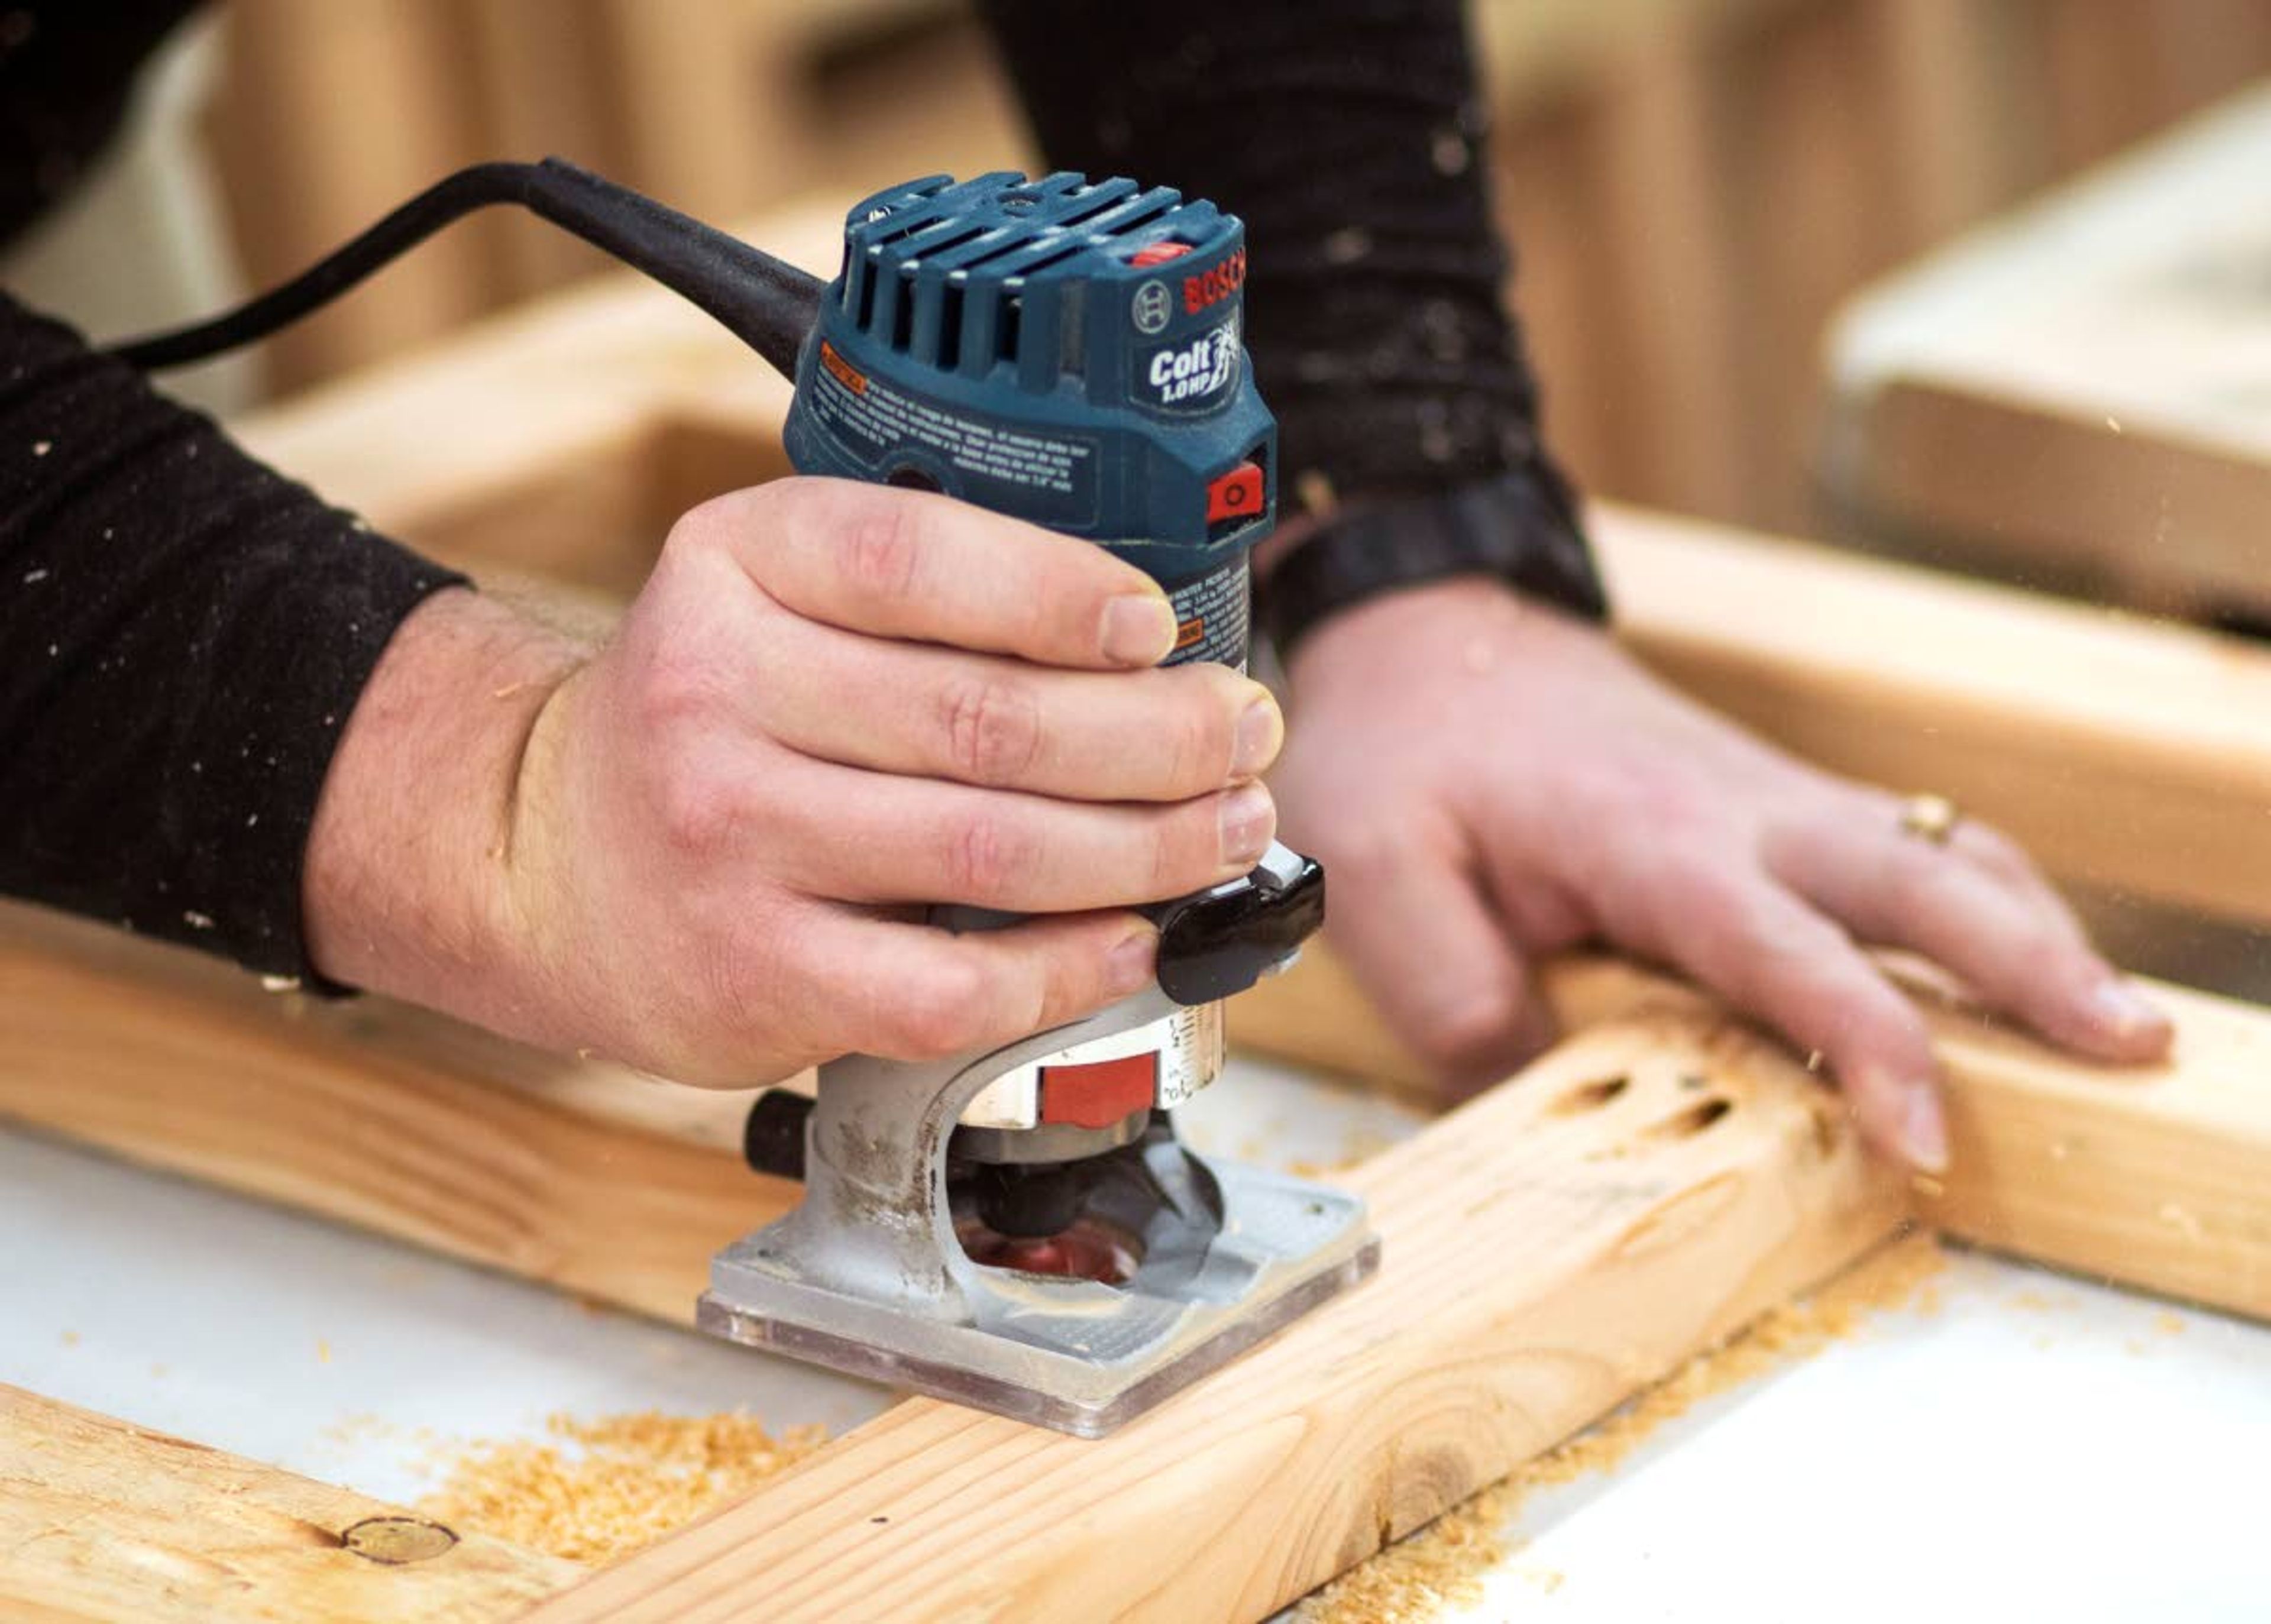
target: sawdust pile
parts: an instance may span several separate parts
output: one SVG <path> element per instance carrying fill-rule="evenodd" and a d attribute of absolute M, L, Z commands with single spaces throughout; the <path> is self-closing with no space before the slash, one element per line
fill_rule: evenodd
<path fill-rule="evenodd" d="M 688 1418 L 651 1412 L 589 1419 L 558 1414 L 547 1420 L 547 1439 L 436 1445 L 432 1456 L 444 1479 L 416 1509 L 435 1519 L 570 1560 L 604 1564 L 647 1546 L 808 1456 L 827 1441 L 824 1428 L 801 1426 L 775 1437 L 757 1419 L 740 1412 Z M 1706 1398 L 1813 1353 L 1854 1332 L 1876 1311 L 1936 1306 L 1930 1279 L 1943 1265 L 1937 1240 L 1921 1232 L 1880 1251 L 1805 1302 L 1775 1309 L 1728 1344 L 1694 1360 L 1623 1408 L 1303 1600 L 1296 1615 L 1305 1624 L 1425 1624 L 1448 1605 L 1479 1601 L 1483 1576 L 1513 1553 L 1502 1531 L 1528 1491 L 1613 1468 L 1657 1427 Z"/>
<path fill-rule="evenodd" d="M 740 1412 L 688 1418 L 650 1412 L 588 1419 L 557 1414 L 547 1419 L 547 1440 L 510 1440 L 454 1446 L 436 1453 L 445 1477 L 441 1488 L 420 1500 L 417 1510 L 461 1531 L 471 1530 L 574 1561 L 603 1564 L 645 1547 L 808 1456 L 827 1441 L 824 1427 L 801 1426 L 774 1437 L 757 1419 Z"/>
<path fill-rule="evenodd" d="M 1409 1538 L 1381 1551 L 1301 1602 L 1295 1615 L 1304 1624 L 1426 1624 L 1448 1606 L 1481 1601 L 1484 1575 L 1504 1563 L 1514 1550 L 1501 1531 L 1530 1491 L 1615 1468 L 1657 1427 L 1709 1397 L 1819 1352 L 1855 1331 L 1874 1313 L 1908 1307 L 1931 1313 L 1937 1306 L 1937 1290 L 1929 1283 L 1944 1265 L 1944 1255 L 1933 1234 L 1918 1231 L 1874 1254 L 1806 1300 L 1775 1308 L 1721 1347 L 1701 1355 L 1585 1432 L 1538 1457 Z M 1546 1589 L 1559 1589 L 1558 1574 Z"/>

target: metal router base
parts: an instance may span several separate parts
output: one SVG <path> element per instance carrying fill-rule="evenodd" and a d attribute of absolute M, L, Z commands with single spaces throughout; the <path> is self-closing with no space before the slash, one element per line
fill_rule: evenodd
<path fill-rule="evenodd" d="M 1358 1198 L 1292 1177 L 1228 1163 L 1208 1167 L 1221 1191 L 1222 1227 L 1194 1246 L 1151 1251 L 1121 1285 L 976 1266 L 959 1257 L 952 1268 L 964 1318 L 942 1319 L 812 1283 L 795 1266 L 794 1215 L 742 1239 L 713 1259 L 711 1289 L 698 1300 L 697 1325 L 734 1341 L 1082 1436 L 1100 1437 L 1211 1372 L 1375 1270 L 1380 1250 Z"/>

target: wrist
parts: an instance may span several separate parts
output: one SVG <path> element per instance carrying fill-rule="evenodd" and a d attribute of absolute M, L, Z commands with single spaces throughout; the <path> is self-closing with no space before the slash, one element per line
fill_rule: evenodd
<path fill-rule="evenodd" d="M 1485 576 L 1584 620 L 1604 620 L 1608 608 L 1597 571 L 1566 489 L 1549 464 L 1538 460 L 1504 473 L 1428 493 L 1378 498 L 1291 526 L 1284 541 L 1262 555 L 1261 618 L 1284 660 L 1321 624 L 1375 598 L 1454 577 Z"/>
<path fill-rule="evenodd" d="M 527 744 L 547 703 L 591 652 L 585 644 L 496 599 L 456 590 L 437 594 L 404 621 L 358 699 L 324 781 L 302 869 L 302 905 L 310 957 L 325 978 L 495 1024 L 527 997 L 528 932 L 511 882 L 513 832 Z"/>
<path fill-rule="evenodd" d="M 1530 674 L 1620 657 L 1603 626 L 1523 592 L 1495 575 L 1471 573 L 1443 577 L 1374 597 L 1338 613 L 1304 640 L 1285 668 L 1294 711 L 1331 689 L 1376 688 L 1395 672 L 1452 666 L 1475 680 L 1495 680 L 1515 667 Z"/>

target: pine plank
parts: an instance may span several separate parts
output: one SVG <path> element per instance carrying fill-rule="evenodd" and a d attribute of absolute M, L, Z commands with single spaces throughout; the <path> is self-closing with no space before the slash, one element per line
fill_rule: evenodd
<path fill-rule="evenodd" d="M 1611 960 L 1570 958 L 1549 969 L 1548 995 L 1579 1038 L 1532 1072 L 1438 1123 L 1355 1177 L 1381 1206 L 1391 1256 L 1415 1255 L 1442 1304 L 1411 1302 L 1399 1269 L 1349 1302 L 1388 1300 L 1360 1329 L 1292 1333 L 1326 1337 L 1312 1407 L 1232 1435 L 1219 1504 L 1282 1499 L 1307 1477 L 1370 1485 L 1251 1534 L 1255 1548 L 1294 1553 L 1230 1574 L 1246 1544 L 1186 1553 L 1191 1582 L 1231 1583 L 1237 1608 L 1299 1592 L 1588 1420 L 1641 1382 L 1832 1266 L 1900 1204 L 1878 1175 L 1817 1167 L 1852 1156 L 1840 1109 L 1783 1054 L 1682 987 Z M 778 1210 L 787 1193 L 741 1171 L 728 1145 L 741 1105 L 544 1056 L 384 1003 L 307 1007 L 185 954 L 17 908 L 0 938 L 0 1112 L 168 1166 L 681 1321 L 715 1243 Z M 2177 1061 L 2160 1072 L 2097 1074 L 1950 1008 L 1934 1013 L 1955 1082 L 1957 1173 L 1922 1205 L 1956 1233 L 2204 1300 L 2271 1314 L 2270 1121 L 2256 1081 L 2271 1050 L 2271 1018 L 2242 1005 L 2165 992 L 2181 1023 Z M 1021 1430 L 937 1406 L 908 1405 L 830 1451 L 800 1498 L 769 1509 L 832 1553 L 810 1603 L 823 1616 L 875 1515 L 933 1528 L 943 1499 L 926 1486 L 980 1443 L 999 1481 L 1055 1495 L 1068 1482 Z M 1240 1002 L 1243 1041 L 1411 1075 L 1322 950 L 1303 968 Z M 1161 1415 L 1301 1389 L 1281 1354 L 1267 1350 Z M 1164 1488 L 1144 1497 L 1144 1478 L 1193 1440 L 1171 1433 L 1128 1468 L 1098 1479 L 1172 1523 Z M 1695 1075 L 1740 1107 L 1686 1140 L 1660 1129 Z M 1475 1298 L 1456 1271 L 1486 1281 L 1537 1260 L 1536 1298 Z M 1046 1618 L 1060 1576 L 1096 1566 L 1087 1549 L 1012 1587 Z M 1555 1101 L 1618 1074 L 1636 1081 L 1605 1110 L 1554 1109 Z M 734 1534 L 715 1557 L 736 1606 L 749 1603 L 743 1539 Z M 1180 1582 L 1126 1600 L 1137 1617 L 1202 1604 Z M 1694 1231 L 1667 1263 L 1627 1237 Z M 1586 1306 L 1614 1323 L 1614 1346 L 1590 1347 Z M 655 1615 L 691 1602 L 672 1576 Z M 1068 1516 L 1067 1526 L 1119 1526 L 1111 1515 Z"/>
<path fill-rule="evenodd" d="M 2271 1320 L 2271 1011 L 2160 983 L 2148 988 L 2178 1024 L 2173 1054 L 2163 1065 L 2109 1069 L 2058 1055 L 1895 962 L 1892 965 L 1931 1019 L 1947 1079 L 1952 1161 L 1946 1177 L 1915 1181 L 1917 1214 L 1945 1232 L 1981 1245 L 2170 1296 Z M 1317 947 L 1292 972 L 1265 983 L 1232 1007 L 1233 1041 L 1303 1063 L 1359 1070 L 1406 1091 L 1427 1092 L 1426 1069 L 1393 1039 L 1329 948 Z M 1713 1007 L 1701 993 L 1612 958 L 1577 954 L 1547 965 L 1541 987 L 1565 1030 L 1650 1010 L 1701 1012 Z"/>
<path fill-rule="evenodd" d="M 793 1204 L 795 1187 L 748 1172 L 736 1152 L 747 1094 L 695 1091 L 606 1065 L 550 1056 L 440 1017 L 378 999 L 331 1004 L 269 993 L 229 966 L 24 906 L 0 905 L 0 1117 L 74 1138 L 150 1166 L 196 1177 L 672 1321 L 689 1322 L 712 1251 Z"/>
<path fill-rule="evenodd" d="M 1905 1207 L 1897 1180 L 1863 1156 L 1828 1092 L 1779 1047 L 1723 1017 L 1659 1010 L 1584 1032 L 1529 1069 L 1374 1159 L 1347 1181 L 1370 1199 L 1384 1247 L 1381 1273 L 1205 1382 L 1104 1441 L 1081 1441 L 926 1400 L 909 1400 L 748 1499 L 536 1608 L 534 1620 L 1249 1620 L 1262 1617 L 1428 1520 L 1893 1233 Z"/>
<path fill-rule="evenodd" d="M 469 1532 L 436 1556 L 386 1564 L 353 1552 L 342 1536 L 366 1519 L 411 1515 L 361 1495 L 0 1384 L 0 1616 L 73 1621 L 133 1619 L 145 1624 L 198 1624 L 219 1617 L 250 1624 L 295 1624 L 312 1618 L 343 1624 L 467 1624 L 503 1618 L 583 1576 L 582 1566 Z"/>

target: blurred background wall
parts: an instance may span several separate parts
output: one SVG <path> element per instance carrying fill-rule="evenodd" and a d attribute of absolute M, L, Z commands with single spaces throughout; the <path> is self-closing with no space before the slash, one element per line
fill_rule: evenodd
<path fill-rule="evenodd" d="M 1861 281 L 2271 69 L 2271 8 L 2259 0 L 1476 0 L 1475 21 L 1495 111 L 1500 201 L 1520 258 L 1516 294 L 1545 381 L 1549 431 L 1590 489 L 1768 527 L 1815 528 L 1812 467 L 1823 319 Z M 137 231 L 152 279 L 188 245 L 195 272 L 152 291 L 145 321 L 125 319 L 115 295 L 90 310 L 68 240 L 54 270 L 71 314 L 114 332 L 213 302 L 228 263 L 252 286 L 291 272 L 444 171 L 482 157 L 566 155 L 711 220 L 743 224 L 795 197 L 850 198 L 918 172 L 1024 165 L 1030 147 L 979 28 L 957 0 L 229 0 L 182 45 L 133 156 L 121 158 L 128 220 L 82 227 L 115 264 L 119 230 Z M 476 220 L 271 347 L 257 376 L 212 386 L 225 400 L 294 390 L 440 337 L 468 320 L 601 267 L 596 255 L 526 220 Z M 175 200 L 202 185 L 209 242 L 182 225 Z"/>

